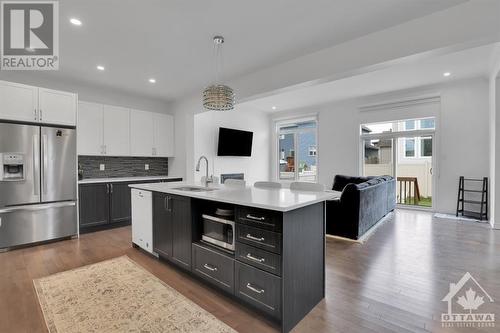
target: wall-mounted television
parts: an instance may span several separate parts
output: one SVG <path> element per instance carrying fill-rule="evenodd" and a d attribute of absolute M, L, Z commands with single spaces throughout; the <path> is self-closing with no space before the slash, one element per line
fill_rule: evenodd
<path fill-rule="evenodd" d="M 251 156 L 252 149 L 253 133 L 254 132 L 233 129 L 220 127 L 219 130 L 218 145 L 218 149 L 217 156 Z"/>

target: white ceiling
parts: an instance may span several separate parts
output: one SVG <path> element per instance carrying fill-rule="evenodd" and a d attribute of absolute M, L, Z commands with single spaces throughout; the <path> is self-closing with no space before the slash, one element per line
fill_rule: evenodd
<path fill-rule="evenodd" d="M 329 102 L 377 94 L 435 84 L 443 83 L 455 80 L 488 75 L 491 58 L 498 44 L 491 44 L 469 49 L 424 60 L 397 65 L 384 69 L 304 88 L 299 89 L 254 100 L 240 104 L 241 110 L 258 110 L 268 112 L 276 112 L 323 104 Z M 452 73 L 447 78 L 442 75 L 446 72 Z M 271 109 L 275 106 L 276 110 Z"/>
<path fill-rule="evenodd" d="M 33 73 L 38 76 L 101 86 L 165 100 L 172 100 L 201 89 L 213 79 L 213 56 L 212 35 L 221 34 L 227 39 L 223 49 L 225 78 L 230 79 L 340 43 L 420 17 L 465 2 L 465 0 L 311 0 L 205 0 L 199 1 L 161 0 L 61 0 L 60 5 L 60 70 L 56 72 Z M 79 28 L 68 23 L 71 16 L 79 19 L 84 23 Z M 102 72 L 95 70 L 98 64 L 104 65 L 107 69 Z M 147 81 L 152 76 L 158 81 L 153 85 Z"/>

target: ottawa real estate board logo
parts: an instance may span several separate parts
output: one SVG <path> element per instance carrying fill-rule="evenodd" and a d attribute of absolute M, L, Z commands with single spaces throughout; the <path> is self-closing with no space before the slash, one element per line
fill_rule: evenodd
<path fill-rule="evenodd" d="M 447 313 L 441 313 L 441 323 L 442 327 L 477 328 L 490 328 L 495 327 L 495 314 L 487 311 L 488 305 L 495 301 L 468 271 L 457 283 L 450 283 L 448 294 L 441 300 L 447 303 Z"/>
<path fill-rule="evenodd" d="M 0 6 L 1 34 L 0 38 L 1 50 L 0 68 L 3 70 L 57 70 L 59 65 L 59 42 L 58 1 L 1 1 Z"/>

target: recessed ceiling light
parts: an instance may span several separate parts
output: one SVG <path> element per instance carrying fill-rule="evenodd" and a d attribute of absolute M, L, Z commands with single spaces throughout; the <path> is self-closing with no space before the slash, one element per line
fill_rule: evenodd
<path fill-rule="evenodd" d="M 442 74 L 444 75 L 442 76 L 447 77 L 451 75 L 451 73 L 450 72 L 446 72 Z"/>
<path fill-rule="evenodd" d="M 82 25 L 82 23 L 79 19 L 75 18 L 71 18 L 70 21 L 73 25 L 80 26 Z"/>
<path fill-rule="evenodd" d="M 278 108 L 276 106 L 272 106 L 272 110 L 276 110 Z"/>
<path fill-rule="evenodd" d="M 150 78 L 149 81 L 151 83 L 156 83 L 156 80 L 154 78 Z"/>
<path fill-rule="evenodd" d="M 105 69 L 105 67 L 101 65 L 98 65 L 96 68 L 101 71 L 104 71 Z"/>

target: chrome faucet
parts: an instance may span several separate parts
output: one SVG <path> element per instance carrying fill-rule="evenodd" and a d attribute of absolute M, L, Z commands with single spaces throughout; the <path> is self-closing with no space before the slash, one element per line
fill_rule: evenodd
<path fill-rule="evenodd" d="M 206 169 L 205 186 L 209 187 L 208 186 L 208 184 L 213 182 L 213 177 L 208 175 L 209 171 L 209 165 L 207 157 L 206 158 L 203 154 L 198 160 L 196 167 L 196 171 L 199 172 L 200 170 L 200 168 L 201 160 L 204 159 L 206 163 Z"/>

